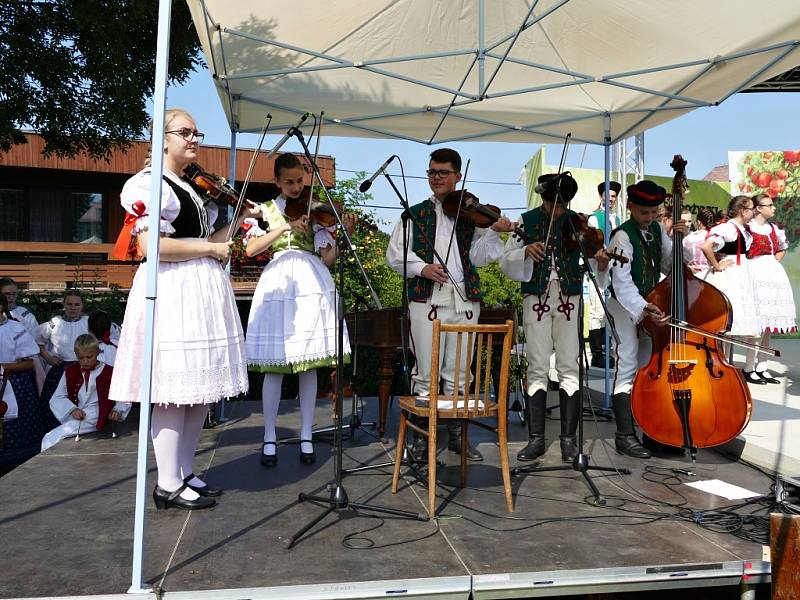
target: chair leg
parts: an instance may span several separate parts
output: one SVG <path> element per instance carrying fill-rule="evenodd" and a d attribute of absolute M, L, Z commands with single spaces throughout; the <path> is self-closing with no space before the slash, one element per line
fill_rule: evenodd
<path fill-rule="evenodd" d="M 466 485 L 466 477 L 468 446 L 468 424 L 465 420 L 461 420 L 460 424 L 461 428 L 461 452 L 460 456 L 461 460 L 460 471 L 460 484 L 463 489 Z"/>
<path fill-rule="evenodd" d="M 498 429 L 500 459 L 500 463 L 503 480 L 504 490 L 508 512 L 514 512 L 509 462 L 507 435 L 507 430 L 502 424 Z"/>
<path fill-rule="evenodd" d="M 429 520 L 435 518 L 436 473 L 436 457 L 437 443 L 436 424 L 434 419 L 429 418 L 428 423 L 428 489 L 429 511 Z"/>
<path fill-rule="evenodd" d="M 397 492 L 402 460 L 405 447 L 407 424 L 406 426 L 407 419 L 405 411 L 401 411 L 400 416 L 400 420 L 397 439 L 396 450 L 396 457 L 394 466 L 391 491 L 394 495 Z"/>

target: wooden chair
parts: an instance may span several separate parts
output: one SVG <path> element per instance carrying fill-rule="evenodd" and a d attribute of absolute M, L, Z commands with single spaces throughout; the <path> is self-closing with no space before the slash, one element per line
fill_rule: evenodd
<path fill-rule="evenodd" d="M 501 469 L 508 512 L 513 512 L 513 505 L 507 443 L 507 409 L 510 357 L 514 334 L 514 322 L 509 320 L 499 325 L 442 324 L 437 320 L 433 321 L 430 398 L 422 402 L 415 396 L 401 396 L 399 400 L 401 411 L 391 492 L 397 492 L 407 428 L 411 428 L 427 438 L 428 456 L 428 505 L 429 519 L 435 516 L 437 426 L 440 420 L 459 420 L 461 425 L 462 441 L 460 479 L 462 488 L 466 485 L 466 456 L 468 424 L 472 423 L 498 434 Z M 454 380 L 454 395 L 440 395 L 440 375 L 439 366 L 440 342 L 443 334 L 457 334 Z M 494 336 L 503 336 L 499 383 L 495 401 L 490 398 L 492 357 Z M 427 430 L 408 419 L 411 414 L 428 419 Z M 496 417 L 496 427 L 472 419 Z M 466 355 L 462 356 L 463 338 L 467 335 Z M 476 363 L 474 380 L 470 368 L 474 357 Z"/>

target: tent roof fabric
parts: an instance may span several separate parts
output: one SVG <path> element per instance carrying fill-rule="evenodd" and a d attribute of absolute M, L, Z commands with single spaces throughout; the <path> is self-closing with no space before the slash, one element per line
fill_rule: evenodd
<path fill-rule="evenodd" d="M 294 4 L 279 13 L 262 0 L 187 0 L 216 86 L 233 131 L 259 131 L 268 112 L 277 130 L 293 125 L 303 112 L 324 113 L 327 135 L 407 139 L 433 145 L 459 140 L 555 143 L 571 132 L 573 141 L 600 144 L 613 143 L 698 108 L 715 105 L 735 93 L 800 66 L 800 17 L 795 0 L 771 0 L 769 13 L 781 18 L 755 19 L 751 0 L 673 0 L 667 3 L 644 0 L 478 0 L 342 0 Z"/>

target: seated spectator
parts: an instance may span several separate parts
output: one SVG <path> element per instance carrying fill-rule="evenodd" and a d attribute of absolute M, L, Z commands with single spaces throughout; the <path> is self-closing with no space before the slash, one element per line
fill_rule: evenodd
<path fill-rule="evenodd" d="M 102 430 L 108 421 L 123 421 L 128 412 L 126 408 L 109 400 L 108 394 L 113 368 L 98 360 L 100 351 L 98 339 L 93 334 L 81 334 L 74 343 L 74 351 L 78 361 L 66 367 L 57 387 L 50 401 L 50 408 L 61 424 L 43 437 L 40 450 L 45 451 L 63 438 L 82 435 Z"/>
<path fill-rule="evenodd" d="M 0 378 L 0 397 L 7 407 L 3 418 L 4 442 L 0 452 L 0 464 L 4 467 L 13 466 L 22 462 L 38 453 L 42 433 L 40 405 L 33 370 L 33 358 L 39 351 L 37 344 L 22 324 L 10 317 L 6 297 L 0 293 L 0 370 L 2 374 Z"/>
<path fill-rule="evenodd" d="M 46 323 L 40 325 L 40 337 L 39 342 L 42 356 L 49 366 L 41 394 L 43 429 L 47 431 L 57 426 L 60 422 L 51 414 L 48 404 L 50 399 L 59 383 L 65 367 L 78 361 L 74 352 L 74 344 L 77 338 L 82 334 L 88 333 L 88 317 L 83 314 L 83 300 L 79 293 L 73 290 L 68 290 L 65 294 L 63 302 L 64 309 L 63 314 L 54 316 Z"/>
<path fill-rule="evenodd" d="M 0 280 L 0 294 L 4 295 L 8 302 L 8 307 L 12 318 L 22 323 L 28 332 L 38 344 L 40 340 L 39 324 L 33 313 L 23 306 L 17 305 L 18 287 L 13 278 L 3 276 Z M 41 394 L 41 392 L 45 377 L 44 359 L 40 356 L 34 359 L 34 368 L 38 393 Z"/>

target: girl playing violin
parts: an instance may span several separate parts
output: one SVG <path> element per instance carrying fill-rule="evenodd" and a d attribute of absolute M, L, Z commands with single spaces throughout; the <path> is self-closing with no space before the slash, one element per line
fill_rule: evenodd
<path fill-rule="evenodd" d="M 294 154 L 281 154 L 275 162 L 275 180 L 281 193 L 277 199 L 262 204 L 262 215 L 267 224 L 266 231 L 256 226 L 249 228 L 245 239 L 247 256 L 254 256 L 271 248 L 273 257 L 262 273 L 253 296 L 248 322 L 246 341 L 248 369 L 265 374 L 263 386 L 264 437 L 260 459 L 263 466 L 270 467 L 277 463 L 277 440 L 275 427 L 281 394 L 283 374 L 298 373 L 301 417 L 300 448 L 300 461 L 305 464 L 316 462 L 312 439 L 312 428 L 317 392 L 317 368 L 335 365 L 337 350 L 336 288 L 328 269 L 335 262 L 338 252 L 334 237 L 335 230 L 311 224 L 305 214 L 293 221 L 286 217 L 287 203 L 298 201 L 304 190 L 304 167 Z M 353 231 L 355 219 L 354 215 L 344 215 L 343 223 L 349 232 Z M 350 352 L 348 334 L 344 331 L 344 355 Z"/>
<path fill-rule="evenodd" d="M 153 345 L 154 349 L 152 388 L 152 438 L 158 472 L 158 482 L 152 495 L 157 508 L 201 509 L 213 506 L 222 491 L 211 487 L 193 473 L 192 463 L 209 404 L 247 392 L 248 385 L 243 332 L 230 280 L 223 267 L 228 258 L 231 244 L 226 238 L 227 227 L 214 232 L 218 210 L 215 204 L 205 202 L 181 175 L 189 164 L 196 160 L 199 143 L 203 137 L 189 112 L 172 108 L 165 113 L 165 138 L 153 141 L 151 150 L 165 155 L 161 191 L 158 293 Z M 128 299 L 109 394 L 110 399 L 122 402 L 139 401 L 145 332 L 146 268 L 144 262 L 136 273 Z M 145 168 L 127 181 L 121 193 L 121 204 L 129 215 L 141 254 L 148 257 L 147 230 L 149 218 L 151 190 L 151 171 L 148 160 Z M 244 209 L 236 225 L 256 212 Z"/>
<path fill-rule="evenodd" d="M 577 193 L 577 185 L 571 177 L 561 175 L 559 184 L 565 197 L 557 194 L 557 186 L 547 182 L 555 181 L 555 173 L 539 176 L 538 183 L 546 186 L 542 194 L 542 205 L 524 213 L 521 218 L 526 233 L 533 242 L 527 245 L 517 237 L 508 237 L 500 267 L 512 279 L 522 282 L 523 304 L 523 320 L 526 343 L 527 374 L 526 407 L 529 442 L 517 455 L 519 461 L 532 461 L 545 454 L 547 447 L 545 441 L 546 398 L 551 354 L 555 351 L 556 367 L 559 377 L 560 418 L 561 422 L 560 449 L 563 462 L 573 462 L 578 452 L 576 436 L 580 408 L 578 372 L 579 344 L 577 325 L 579 296 L 582 292 L 583 272 L 580 267 L 580 250 L 576 245 L 568 249 L 567 239 L 570 228 L 567 219 L 579 219 L 578 214 L 564 206 Z M 608 260 L 601 248 L 595 256 L 598 270 L 607 270 Z"/>

